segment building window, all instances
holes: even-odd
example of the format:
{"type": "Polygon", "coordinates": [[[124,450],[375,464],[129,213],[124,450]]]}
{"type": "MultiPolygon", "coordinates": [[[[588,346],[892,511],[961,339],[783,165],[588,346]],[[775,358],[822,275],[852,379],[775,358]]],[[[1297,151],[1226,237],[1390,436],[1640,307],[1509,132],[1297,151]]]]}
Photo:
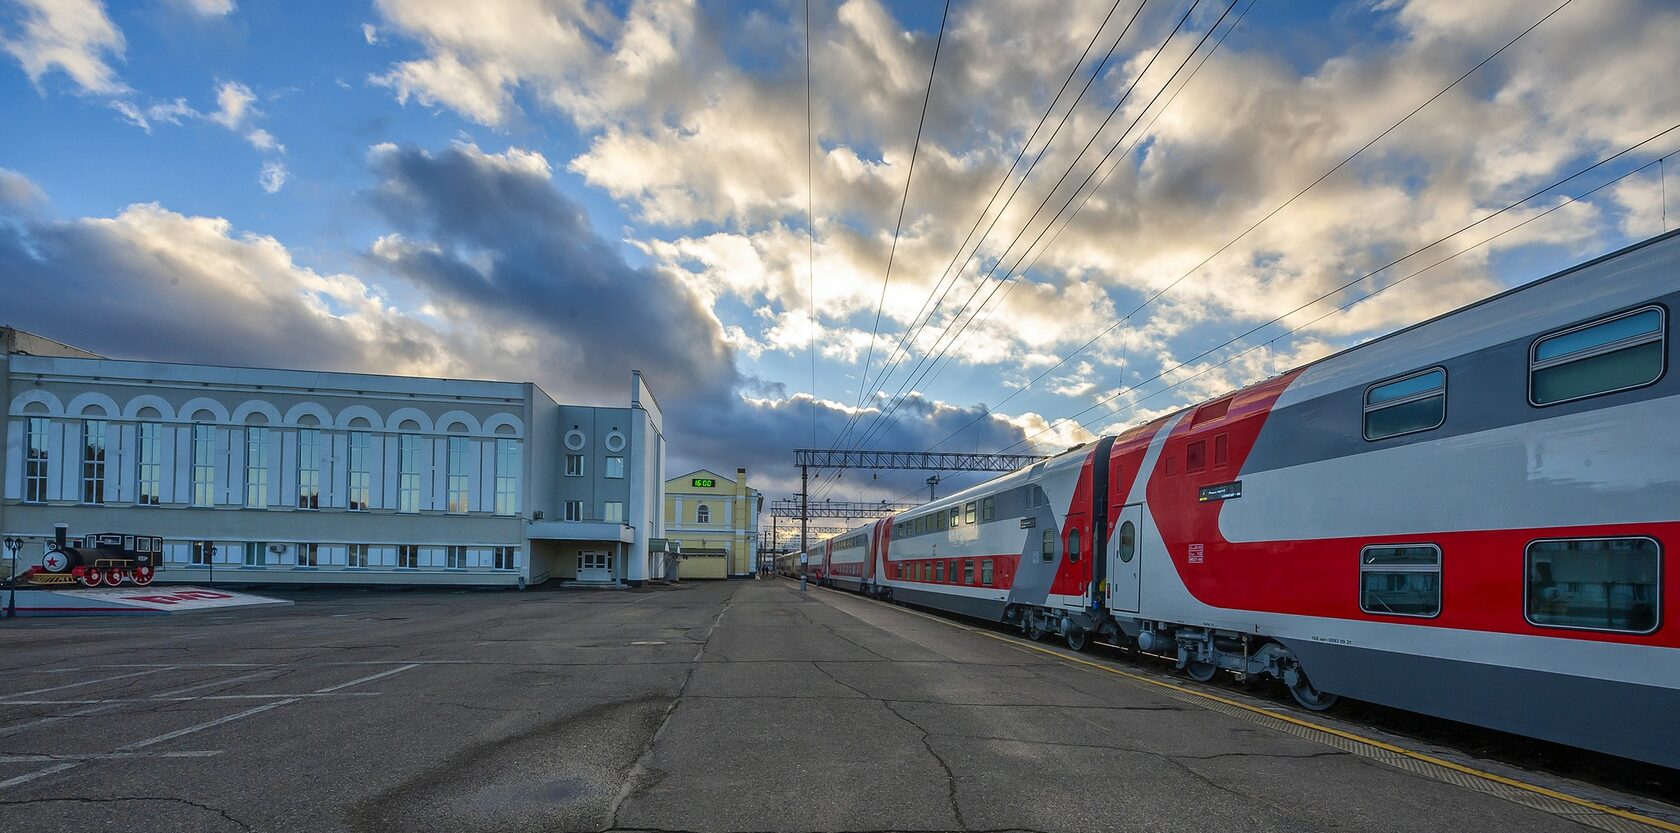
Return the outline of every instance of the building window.
{"type": "Polygon", "coordinates": [[[1364,437],[1369,441],[1434,429],[1444,423],[1446,395],[1446,371],[1441,368],[1434,368],[1371,386],[1366,391],[1364,401],[1364,437]]]}
{"type": "Polygon", "coordinates": [[[369,565],[369,546],[366,544],[350,544],[347,548],[347,559],[346,566],[364,568],[369,565]]]}
{"type": "Polygon", "coordinates": [[[319,545],[315,543],[300,543],[296,545],[297,554],[296,559],[297,566],[312,567],[319,567],[319,545]]]}
{"type": "Polygon", "coordinates": [[[266,427],[248,427],[246,433],[245,476],[246,492],[244,504],[248,508],[263,509],[268,506],[269,435],[266,427]]]}
{"type": "Polygon", "coordinates": [[[467,567],[467,550],[465,546],[453,545],[446,548],[446,566],[451,569],[463,569],[467,567]]]}
{"type": "Polygon", "coordinates": [[[977,506],[975,502],[971,501],[964,506],[964,523],[971,525],[977,522],[977,506]]]}
{"type": "Polygon", "coordinates": [[[88,504],[104,504],[104,495],[107,441],[107,422],[103,420],[85,420],[83,425],[82,502],[88,504]]]}
{"type": "Polygon", "coordinates": [[[1661,546],[1649,537],[1630,538],[1535,541],[1526,548],[1526,616],[1531,623],[1543,626],[1649,634],[1658,627],[1661,546]]]}
{"type": "Polygon", "coordinates": [[[962,583],[971,585],[974,584],[974,562],[971,560],[963,560],[963,576],[962,583]]]}
{"type": "Polygon", "coordinates": [[[704,504],[700,504],[697,509],[696,514],[696,522],[702,524],[710,524],[710,509],[708,505],[704,504]]]}
{"type": "Polygon", "coordinates": [[[1045,563],[1054,562],[1056,546],[1056,535],[1054,530],[1050,529],[1045,529],[1042,534],[1041,553],[1041,560],[1045,563]]]}
{"type": "Polygon", "coordinates": [[[603,504],[603,521],[610,523],[622,523],[624,518],[624,503],[621,501],[608,501],[603,504]]]}
{"type": "Polygon", "coordinates": [[[565,461],[565,476],[572,477],[581,477],[584,472],[584,459],[582,454],[567,454],[565,461]]]}
{"type": "Polygon", "coordinates": [[[348,510],[353,511],[366,511],[369,507],[371,492],[371,437],[369,432],[356,431],[350,433],[348,440],[348,510]]]}
{"type": "Polygon", "coordinates": [[[564,520],[570,522],[581,522],[583,519],[583,501],[579,500],[569,500],[564,502],[564,520]]]}
{"type": "Polygon", "coordinates": [[[1360,580],[1361,586],[1360,605],[1362,610],[1372,614],[1429,617],[1439,614],[1441,606],[1441,550],[1433,544],[1368,547],[1361,551],[1360,580]]]}
{"type": "Polygon", "coordinates": [[[411,544],[398,545],[397,552],[397,567],[402,568],[414,569],[418,568],[418,560],[419,546],[411,544]]]}
{"type": "Polygon", "coordinates": [[[625,475],[624,457],[620,456],[608,456],[606,460],[605,473],[605,477],[611,479],[622,479],[625,475]]]}
{"type": "Polygon", "coordinates": [[[195,424],[192,428],[192,505],[196,507],[209,507],[214,505],[215,471],[214,456],[215,446],[214,427],[209,425],[195,424]]]}
{"type": "Polygon", "coordinates": [[[243,546],[243,559],[242,563],[246,566],[261,566],[266,564],[266,544],[261,542],[245,542],[243,546]]]}
{"type": "Polygon", "coordinates": [[[211,565],[215,552],[215,547],[212,541],[192,541],[190,548],[190,564],[198,566],[211,565]]]}
{"type": "Polygon", "coordinates": [[[398,512],[415,513],[419,511],[420,503],[420,436],[413,434],[400,434],[399,440],[398,512]]]}
{"type": "Polygon", "coordinates": [[[982,522],[994,520],[995,516],[995,498],[991,497],[987,497],[981,500],[981,518],[982,522]]]}
{"type": "Polygon", "coordinates": [[[448,437],[447,458],[448,467],[447,480],[447,512],[455,514],[466,514],[469,505],[468,494],[469,490],[467,469],[468,461],[468,440],[464,437],[448,437]]]}
{"type": "Polygon", "coordinates": [[[981,561],[980,574],[980,584],[990,586],[993,582],[994,570],[993,561],[990,559],[985,559],[981,561]]]}
{"type": "MultiPolygon", "coordinates": [[[[520,441],[512,439],[497,439],[496,448],[495,514],[509,516],[519,514],[518,488],[520,467],[520,441]]],[[[581,474],[581,455],[579,465],[581,474]]]]}
{"type": "Polygon", "coordinates": [[[27,419],[27,449],[25,467],[25,501],[32,503],[46,502],[47,496],[47,475],[49,459],[48,443],[49,419],[32,417],[27,419]]]}
{"type": "Polygon", "coordinates": [[[146,422],[139,424],[137,431],[137,502],[142,505],[158,506],[161,501],[161,427],[159,423],[146,422]]]}
{"type": "Polygon", "coordinates": [[[320,430],[304,428],[298,430],[298,471],[297,476],[298,494],[297,507],[303,509],[318,509],[320,493],[320,471],[319,467],[321,434],[320,430]]]}
{"type": "Polygon", "coordinates": [[[492,568],[499,570],[510,570],[515,569],[517,547],[508,546],[499,546],[494,548],[492,568]]]}
{"type": "Polygon", "coordinates": [[[1665,330],[1664,309],[1653,306],[1614,316],[1538,339],[1531,348],[1530,397],[1533,405],[1544,406],[1639,387],[1653,383],[1663,375],[1665,360],[1665,330]]]}

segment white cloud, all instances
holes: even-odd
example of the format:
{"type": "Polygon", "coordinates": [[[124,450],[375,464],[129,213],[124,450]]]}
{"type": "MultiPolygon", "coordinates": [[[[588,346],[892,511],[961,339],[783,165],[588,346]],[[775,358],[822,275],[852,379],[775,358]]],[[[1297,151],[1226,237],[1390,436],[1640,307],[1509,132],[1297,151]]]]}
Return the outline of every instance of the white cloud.
{"type": "Polygon", "coordinates": [[[236,81],[227,81],[217,85],[216,94],[217,109],[206,117],[231,130],[238,131],[247,119],[258,112],[252,105],[257,98],[249,87],[236,81]]]}
{"type": "Polygon", "coordinates": [[[369,45],[376,45],[381,41],[377,27],[372,24],[365,23],[360,27],[365,41],[369,45]]]}
{"type": "Polygon", "coordinates": [[[289,173],[285,165],[278,160],[268,160],[263,163],[259,176],[259,182],[263,190],[270,194],[277,193],[286,183],[289,173]]]}
{"type": "Polygon", "coordinates": [[[266,129],[256,128],[246,134],[246,139],[258,150],[279,152],[283,154],[285,150],[284,146],[277,142],[272,135],[266,129]]]}
{"type": "Polygon", "coordinates": [[[173,0],[177,5],[189,11],[206,16],[225,16],[231,14],[235,9],[234,0],[173,0]]]}
{"type": "Polygon", "coordinates": [[[24,10],[21,32],[0,34],[0,46],[20,62],[31,81],[39,87],[42,77],[55,69],[64,73],[84,92],[109,95],[125,92],[127,88],[109,62],[122,59],[125,47],[123,34],[108,17],[102,4],[96,0],[15,0],[24,10]]]}

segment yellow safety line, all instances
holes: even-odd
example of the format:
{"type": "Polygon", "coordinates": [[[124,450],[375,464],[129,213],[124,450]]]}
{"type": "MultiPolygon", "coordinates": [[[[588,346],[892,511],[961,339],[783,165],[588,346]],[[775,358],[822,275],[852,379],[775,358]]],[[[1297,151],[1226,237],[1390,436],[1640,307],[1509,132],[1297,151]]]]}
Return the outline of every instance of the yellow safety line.
{"type": "Polygon", "coordinates": [[[1222,704],[1371,746],[1416,760],[1624,819],[1648,825],[1672,833],[1680,833],[1680,825],[1596,802],[1411,750],[1402,747],[1205,692],[1072,656],[1019,639],[978,629],[943,618],[831,588],[820,588],[943,624],[1021,648],[1038,652],[1068,663],[1073,663],[1137,681],[1222,704]]]}

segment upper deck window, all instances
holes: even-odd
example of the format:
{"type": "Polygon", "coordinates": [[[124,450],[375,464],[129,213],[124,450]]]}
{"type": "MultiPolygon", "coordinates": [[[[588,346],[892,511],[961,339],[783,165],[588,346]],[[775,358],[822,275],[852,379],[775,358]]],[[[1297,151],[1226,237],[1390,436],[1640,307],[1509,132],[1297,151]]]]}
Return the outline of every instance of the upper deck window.
{"type": "Polygon", "coordinates": [[[1649,385],[1663,376],[1665,361],[1665,317],[1663,308],[1653,306],[1613,316],[1540,338],[1531,347],[1530,398],[1533,405],[1544,406],[1649,385]]]}
{"type": "Polygon", "coordinates": [[[1364,402],[1363,433],[1366,440],[1375,440],[1433,429],[1444,423],[1446,409],[1446,370],[1437,367],[1373,385],[1366,390],[1364,402]]]}

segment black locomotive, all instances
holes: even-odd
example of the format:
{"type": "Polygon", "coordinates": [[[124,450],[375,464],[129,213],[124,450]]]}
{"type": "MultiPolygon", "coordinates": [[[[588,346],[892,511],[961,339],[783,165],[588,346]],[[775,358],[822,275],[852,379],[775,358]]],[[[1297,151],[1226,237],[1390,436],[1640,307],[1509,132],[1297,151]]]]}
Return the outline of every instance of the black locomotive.
{"type": "Polygon", "coordinates": [[[55,526],[55,539],[43,557],[41,566],[31,572],[73,580],[87,587],[106,585],[117,586],[128,580],[141,587],[151,584],[161,566],[163,545],[162,538],[124,533],[99,533],[82,536],[73,543],[68,538],[68,526],[60,524],[55,526]]]}

